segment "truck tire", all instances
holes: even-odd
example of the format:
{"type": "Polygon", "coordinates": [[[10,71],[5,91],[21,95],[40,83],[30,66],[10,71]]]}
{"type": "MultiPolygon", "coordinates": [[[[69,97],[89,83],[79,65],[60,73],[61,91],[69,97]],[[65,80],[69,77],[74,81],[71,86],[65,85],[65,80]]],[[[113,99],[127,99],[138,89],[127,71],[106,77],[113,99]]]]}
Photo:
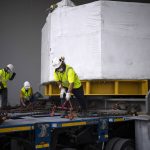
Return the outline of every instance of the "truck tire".
{"type": "Polygon", "coordinates": [[[126,139],[120,138],[115,144],[112,150],[135,150],[133,141],[129,139],[126,139]]]}
{"type": "Polygon", "coordinates": [[[121,140],[120,139],[119,137],[115,137],[111,139],[107,142],[105,149],[106,150],[113,150],[114,145],[118,142],[117,141],[121,140]]]}

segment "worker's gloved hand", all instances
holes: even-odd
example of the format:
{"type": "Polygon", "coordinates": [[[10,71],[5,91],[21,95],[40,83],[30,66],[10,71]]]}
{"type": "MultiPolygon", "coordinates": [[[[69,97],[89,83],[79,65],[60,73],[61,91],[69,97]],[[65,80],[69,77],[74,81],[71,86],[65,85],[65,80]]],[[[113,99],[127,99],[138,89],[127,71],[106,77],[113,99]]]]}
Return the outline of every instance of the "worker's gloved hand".
{"type": "Polygon", "coordinates": [[[71,97],[71,93],[69,92],[67,92],[66,95],[66,100],[69,101],[71,97]]]}
{"type": "Polygon", "coordinates": [[[61,88],[60,95],[61,100],[66,92],[65,88],[61,88]]]}

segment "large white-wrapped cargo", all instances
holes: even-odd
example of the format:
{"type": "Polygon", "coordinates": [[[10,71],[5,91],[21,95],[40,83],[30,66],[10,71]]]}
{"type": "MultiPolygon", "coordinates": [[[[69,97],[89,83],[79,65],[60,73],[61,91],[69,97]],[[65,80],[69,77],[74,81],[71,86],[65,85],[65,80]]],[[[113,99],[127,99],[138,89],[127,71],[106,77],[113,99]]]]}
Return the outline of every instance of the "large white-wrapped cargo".
{"type": "Polygon", "coordinates": [[[75,70],[79,76],[81,80],[90,79],[88,80],[95,79],[150,79],[150,58],[149,60],[150,52],[150,4],[127,2],[103,1],[97,1],[95,2],[83,5],[71,7],[66,6],[62,7],[59,7],[49,14],[46,20],[46,22],[42,30],[42,56],[41,83],[51,81],[53,81],[53,74],[52,59],[57,56],[64,56],[66,63],[72,66],[75,70]]]}

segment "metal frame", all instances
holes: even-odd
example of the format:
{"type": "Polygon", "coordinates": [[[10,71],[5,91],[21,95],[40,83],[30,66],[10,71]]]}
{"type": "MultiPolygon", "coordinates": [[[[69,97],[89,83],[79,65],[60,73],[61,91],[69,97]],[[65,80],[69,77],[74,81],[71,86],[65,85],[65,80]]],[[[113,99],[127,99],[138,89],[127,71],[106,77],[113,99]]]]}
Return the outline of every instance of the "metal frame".
{"type": "MultiPolygon", "coordinates": [[[[84,89],[85,95],[93,96],[100,95],[98,96],[105,95],[103,96],[114,95],[125,95],[123,96],[132,95],[146,95],[148,91],[148,80],[83,80],[82,82],[81,80],[84,89]]],[[[59,89],[56,83],[54,82],[44,83],[45,93],[45,95],[50,96],[58,96],[59,94],[59,89]]]]}
{"type": "Polygon", "coordinates": [[[79,118],[72,120],[60,118],[60,116],[56,116],[58,117],[45,117],[39,118],[36,120],[33,119],[35,118],[29,117],[30,123],[31,124],[26,123],[28,124],[25,123],[26,117],[21,119],[19,123],[17,121],[15,124],[13,120],[11,120],[7,121],[1,124],[0,127],[0,134],[11,133],[16,132],[29,131],[33,130],[35,135],[34,134],[35,140],[34,138],[35,144],[35,150],[44,150],[48,149],[51,150],[51,138],[52,140],[51,132],[53,129],[62,128],[72,127],[81,126],[97,125],[98,129],[98,136],[97,138],[99,142],[106,142],[108,139],[108,124],[112,122],[117,122],[128,121],[129,119],[129,118],[121,116],[113,117],[103,117],[83,118],[79,118]]]}

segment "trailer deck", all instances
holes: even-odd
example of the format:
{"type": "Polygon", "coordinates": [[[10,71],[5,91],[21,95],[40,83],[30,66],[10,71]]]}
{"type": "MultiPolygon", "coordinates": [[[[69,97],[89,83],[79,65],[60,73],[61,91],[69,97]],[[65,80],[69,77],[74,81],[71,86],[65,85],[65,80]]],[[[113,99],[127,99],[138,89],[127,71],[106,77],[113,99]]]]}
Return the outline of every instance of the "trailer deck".
{"type": "MultiPolygon", "coordinates": [[[[130,119],[129,116],[118,116],[100,117],[96,117],[78,118],[80,117],[75,118],[72,120],[66,118],[62,118],[58,115],[60,114],[56,114],[56,116],[52,117],[49,116],[49,114],[41,115],[37,115],[27,116],[17,117],[17,116],[15,113],[16,117],[15,117],[12,119],[5,120],[1,125],[0,123],[0,133],[11,132],[11,131],[13,132],[22,131],[23,129],[28,130],[32,130],[34,129],[34,125],[38,123],[47,123],[51,125],[51,128],[55,128],[71,126],[85,125],[90,124],[98,124],[99,122],[99,120],[107,119],[110,122],[125,121],[130,119]]],[[[21,114],[20,112],[19,114],[21,114]]]]}
{"type": "Polygon", "coordinates": [[[94,117],[80,118],[78,117],[71,120],[70,119],[62,118],[61,117],[59,114],[59,113],[52,117],[51,118],[49,114],[36,115],[34,114],[30,116],[27,115],[30,113],[25,114],[28,116],[24,116],[23,117],[22,113],[14,113],[13,115],[12,113],[13,119],[9,119],[0,124],[0,135],[5,135],[13,133],[21,133],[27,131],[31,132],[30,131],[34,133],[34,146],[36,150],[38,149],[43,150],[47,149],[47,148],[51,149],[51,145],[52,139],[51,131],[55,129],[62,128],[67,128],[85,126],[89,126],[96,125],[98,130],[98,140],[103,141],[107,141],[108,137],[108,125],[106,125],[110,122],[119,122],[126,121],[130,119],[128,116],[119,116],[99,117],[94,117]]]}

